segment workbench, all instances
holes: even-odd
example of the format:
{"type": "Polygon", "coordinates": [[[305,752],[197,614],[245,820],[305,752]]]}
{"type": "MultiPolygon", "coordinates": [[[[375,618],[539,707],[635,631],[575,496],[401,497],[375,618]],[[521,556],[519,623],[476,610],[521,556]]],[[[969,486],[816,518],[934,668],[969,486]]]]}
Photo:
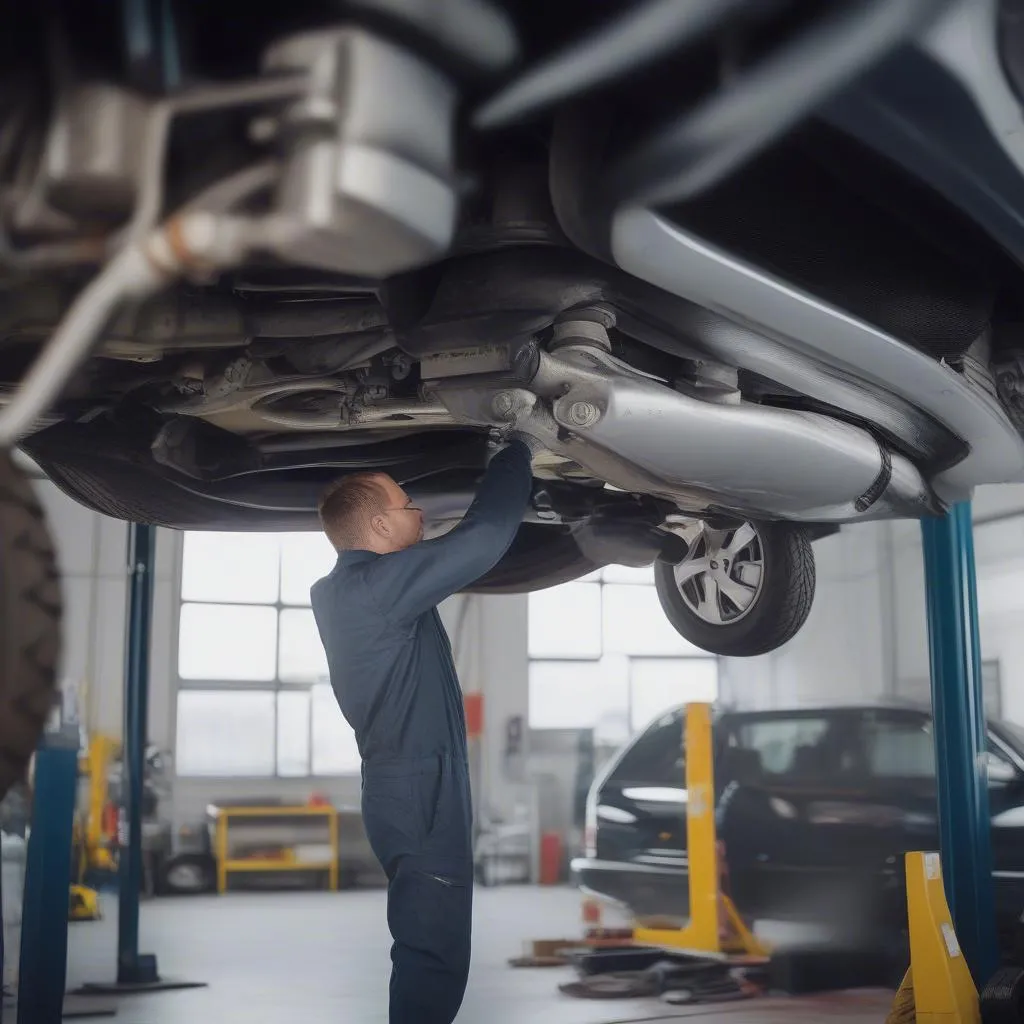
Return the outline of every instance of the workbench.
{"type": "Polygon", "coordinates": [[[221,806],[213,810],[216,820],[216,834],[217,886],[219,894],[226,892],[229,874],[243,872],[282,872],[319,871],[327,873],[329,890],[338,890],[339,845],[338,836],[338,813],[334,807],[318,805],[263,805],[259,806],[221,806]],[[265,823],[269,821],[315,819],[325,819],[328,829],[330,852],[329,859],[306,860],[272,857],[233,857],[230,844],[231,822],[265,823]]]}

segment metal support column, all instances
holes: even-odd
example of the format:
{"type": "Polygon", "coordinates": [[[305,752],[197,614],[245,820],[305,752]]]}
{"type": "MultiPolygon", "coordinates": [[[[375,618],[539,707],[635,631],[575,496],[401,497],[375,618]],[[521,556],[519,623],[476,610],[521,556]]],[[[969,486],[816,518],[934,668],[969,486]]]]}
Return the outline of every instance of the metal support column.
{"type": "Polygon", "coordinates": [[[119,863],[119,882],[117,982],[122,985],[150,984],[158,979],[156,956],[139,954],[139,901],[144,869],[142,843],[142,812],[148,720],[150,632],[153,594],[153,568],[155,557],[155,529],[149,525],[132,524],[128,530],[129,607],[124,704],[123,789],[126,820],[120,824],[119,831],[126,826],[127,842],[122,839],[119,863]]]}
{"type": "Polygon", "coordinates": [[[957,504],[946,516],[922,520],[933,711],[934,717],[942,872],[956,933],[977,986],[982,987],[998,966],[992,875],[992,861],[986,761],[986,730],[983,697],[971,507],[969,502],[957,504]]]}
{"type": "Polygon", "coordinates": [[[126,647],[124,704],[123,779],[125,821],[120,822],[117,976],[115,983],[89,983],[78,990],[78,994],[154,991],[202,986],[206,983],[160,978],[155,954],[139,954],[139,902],[143,876],[142,815],[148,723],[149,661],[155,561],[155,527],[132,523],[128,530],[129,612],[126,647]]]}
{"type": "Polygon", "coordinates": [[[64,732],[44,736],[35,758],[32,826],[27,847],[17,1011],[18,1024],[60,1024],[63,1014],[67,958],[68,896],[72,865],[71,851],[78,764],[78,733],[64,732]]]}

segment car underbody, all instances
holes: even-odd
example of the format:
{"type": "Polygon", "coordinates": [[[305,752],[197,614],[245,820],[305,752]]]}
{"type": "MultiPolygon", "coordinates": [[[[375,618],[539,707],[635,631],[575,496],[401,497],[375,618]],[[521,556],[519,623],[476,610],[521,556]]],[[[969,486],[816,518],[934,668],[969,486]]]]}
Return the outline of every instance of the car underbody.
{"type": "Polygon", "coordinates": [[[317,495],[338,474],[372,468],[390,473],[425,510],[432,533],[450,528],[468,507],[495,440],[514,426],[541,441],[532,505],[514,546],[476,590],[525,591],[574,579],[604,564],[657,565],[663,604],[680,633],[718,653],[759,654],[790,638],[806,618],[814,585],[809,539],[848,523],[939,514],[981,484],[1024,480],[1024,150],[1018,89],[1024,70],[1016,2],[977,0],[561,4],[555,9],[467,0],[438,5],[379,0],[255,9],[225,2],[168,6],[170,22],[89,2],[12,10],[0,80],[0,441],[17,444],[72,498],[106,514],[185,530],[315,530],[317,495]],[[796,596],[787,616],[753,624],[755,608],[796,596]]]}

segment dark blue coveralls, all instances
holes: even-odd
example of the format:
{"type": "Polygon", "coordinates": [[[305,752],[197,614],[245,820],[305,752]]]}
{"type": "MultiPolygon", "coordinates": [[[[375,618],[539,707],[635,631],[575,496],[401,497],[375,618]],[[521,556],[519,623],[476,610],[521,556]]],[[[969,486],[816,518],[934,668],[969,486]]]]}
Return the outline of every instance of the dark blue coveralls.
{"type": "Polygon", "coordinates": [[[473,871],[472,811],[463,702],[449,640],[436,609],[437,603],[475,582],[499,561],[514,539],[530,497],[532,481],[529,449],[517,439],[493,457],[473,502],[462,521],[446,535],[385,555],[360,550],[343,552],[332,572],[311,587],[312,607],[328,660],[331,682],[345,717],[354,730],[362,760],[362,816],[369,841],[388,878],[388,921],[391,937],[390,1024],[451,1024],[463,1000],[470,963],[473,871]]]}

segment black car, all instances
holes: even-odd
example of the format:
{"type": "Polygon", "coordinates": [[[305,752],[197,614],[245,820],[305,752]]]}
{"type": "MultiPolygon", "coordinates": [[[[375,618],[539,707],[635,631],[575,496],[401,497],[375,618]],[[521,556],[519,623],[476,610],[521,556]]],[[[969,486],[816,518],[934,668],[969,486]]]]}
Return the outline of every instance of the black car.
{"type": "MultiPolygon", "coordinates": [[[[938,849],[935,759],[930,712],[918,708],[857,706],[715,714],[713,731],[719,840],[724,844],[727,888],[741,912],[749,919],[795,921],[827,926],[835,936],[861,936],[880,926],[901,928],[906,918],[903,860],[905,851],[938,849]]],[[[584,890],[626,906],[633,914],[684,917],[688,914],[684,726],[684,706],[662,714],[613,758],[595,779],[588,798],[585,856],[572,862],[573,876],[584,890]]],[[[1024,905],[1024,729],[994,720],[988,725],[988,767],[997,919],[1002,937],[1007,942],[1024,905]]]]}

